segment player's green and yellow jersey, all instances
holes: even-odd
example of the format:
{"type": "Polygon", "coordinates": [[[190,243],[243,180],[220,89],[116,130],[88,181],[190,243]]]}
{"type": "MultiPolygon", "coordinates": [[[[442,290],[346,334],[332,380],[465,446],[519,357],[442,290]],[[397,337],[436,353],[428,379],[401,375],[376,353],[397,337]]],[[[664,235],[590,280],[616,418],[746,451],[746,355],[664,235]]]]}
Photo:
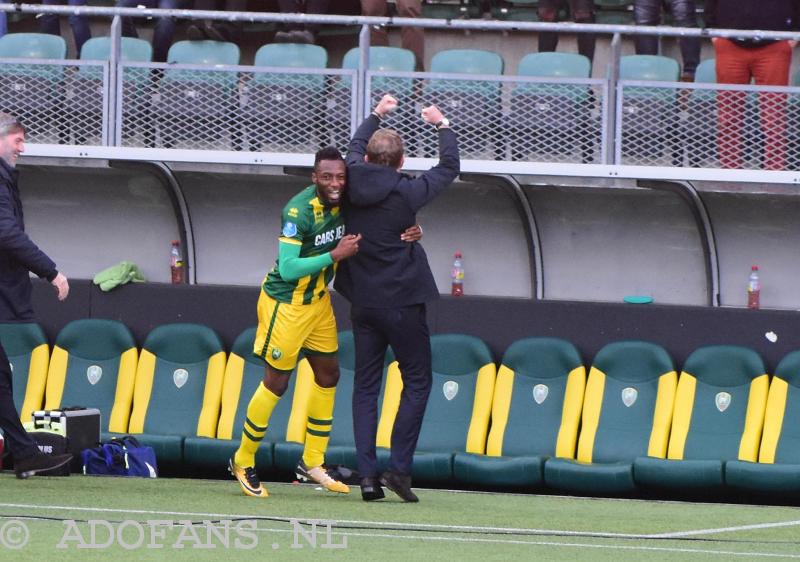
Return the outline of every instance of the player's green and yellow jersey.
{"type": "MultiPolygon", "coordinates": [[[[332,251],[346,232],[339,206],[325,207],[317,196],[316,186],[312,184],[292,198],[282,210],[282,231],[279,240],[283,243],[301,245],[299,258],[313,257],[332,251]]],[[[279,272],[279,259],[267,275],[263,284],[264,291],[277,301],[295,304],[309,304],[318,300],[326,294],[328,285],[334,277],[336,264],[332,263],[317,272],[294,281],[283,280],[279,272]]]]}

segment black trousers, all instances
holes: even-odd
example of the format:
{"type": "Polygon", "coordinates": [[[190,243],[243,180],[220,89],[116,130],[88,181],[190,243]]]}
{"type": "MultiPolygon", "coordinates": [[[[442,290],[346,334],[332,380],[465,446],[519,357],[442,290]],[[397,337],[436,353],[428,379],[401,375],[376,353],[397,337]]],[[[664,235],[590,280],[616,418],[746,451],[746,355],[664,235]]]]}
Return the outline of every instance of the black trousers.
{"type": "Polygon", "coordinates": [[[0,428],[3,432],[7,448],[16,459],[28,457],[38,452],[38,447],[23,428],[19,418],[19,414],[13,402],[12,376],[10,364],[6,352],[0,344],[0,428]]]}
{"type": "MultiPolygon", "coordinates": [[[[595,23],[595,17],[594,0],[540,0],[538,6],[538,15],[541,21],[548,22],[557,22],[558,13],[562,6],[568,3],[573,21],[577,23],[595,23]]],[[[591,62],[594,56],[596,36],[592,33],[579,33],[577,36],[578,50],[580,54],[586,56],[591,62]]],[[[538,36],[538,52],[555,52],[558,42],[558,32],[541,32],[538,36]]]]}
{"type": "Polygon", "coordinates": [[[389,469],[410,476],[413,457],[432,384],[432,371],[430,337],[426,317],[426,308],[424,303],[400,308],[367,308],[352,306],[351,315],[355,347],[355,375],[353,395],[353,419],[359,471],[362,477],[377,477],[376,448],[375,444],[378,419],[378,396],[381,386],[385,355],[388,345],[392,348],[402,373],[403,389],[391,439],[391,457],[389,469]]]}

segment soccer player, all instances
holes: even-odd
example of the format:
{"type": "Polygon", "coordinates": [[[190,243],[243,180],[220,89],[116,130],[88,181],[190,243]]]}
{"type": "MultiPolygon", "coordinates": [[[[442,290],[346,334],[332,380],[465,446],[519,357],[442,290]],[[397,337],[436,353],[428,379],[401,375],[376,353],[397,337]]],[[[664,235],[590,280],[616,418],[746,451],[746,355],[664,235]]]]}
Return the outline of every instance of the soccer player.
{"type": "MultiPolygon", "coordinates": [[[[239,448],[229,463],[229,470],[235,476],[246,496],[267,497],[268,491],[259,481],[255,468],[255,454],[268,426],[271,413],[288,387],[289,377],[296,365],[301,350],[307,358],[314,373],[314,380],[308,404],[308,418],[304,452],[296,470],[297,475],[315,482],[332,492],[349,493],[349,487],[329,475],[323,464],[332,424],[335,390],[339,378],[337,328],[328,290],[338,262],[357,254],[361,236],[346,235],[339,205],[346,183],[345,162],[336,148],[328,147],[317,152],[311,178],[313,183],[291,199],[283,209],[278,260],[264,280],[257,307],[259,321],[253,353],[266,361],[265,376],[249,402],[239,448]]],[[[421,238],[420,228],[413,227],[402,234],[401,239],[411,242],[421,238]]]]}

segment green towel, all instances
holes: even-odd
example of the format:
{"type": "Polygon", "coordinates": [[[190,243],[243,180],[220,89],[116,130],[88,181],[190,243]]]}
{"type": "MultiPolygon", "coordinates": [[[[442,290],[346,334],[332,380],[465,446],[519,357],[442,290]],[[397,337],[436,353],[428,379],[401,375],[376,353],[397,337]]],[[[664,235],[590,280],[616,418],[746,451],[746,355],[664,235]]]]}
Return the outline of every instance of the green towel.
{"type": "Polygon", "coordinates": [[[120,285],[130,282],[143,282],[147,281],[135,263],[127,261],[123,261],[118,264],[108,268],[96,274],[93,280],[94,284],[98,285],[102,291],[107,292],[115,288],[120,285]]]}

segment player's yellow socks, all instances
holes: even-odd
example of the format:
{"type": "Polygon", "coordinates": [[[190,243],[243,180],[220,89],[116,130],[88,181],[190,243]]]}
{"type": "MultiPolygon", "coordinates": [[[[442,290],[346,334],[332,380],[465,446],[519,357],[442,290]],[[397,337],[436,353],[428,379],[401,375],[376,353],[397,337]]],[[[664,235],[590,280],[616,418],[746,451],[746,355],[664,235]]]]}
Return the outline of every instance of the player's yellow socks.
{"type": "Polygon", "coordinates": [[[303,458],[305,465],[310,468],[322,465],[324,461],[324,456],[328,445],[332,423],[336,387],[322,388],[313,381],[308,404],[308,417],[306,437],[303,458]]]}
{"type": "Polygon", "coordinates": [[[241,467],[250,467],[255,466],[255,454],[267,429],[269,419],[280,398],[264,386],[262,381],[256,390],[248,405],[239,448],[235,453],[234,462],[241,467]]]}

